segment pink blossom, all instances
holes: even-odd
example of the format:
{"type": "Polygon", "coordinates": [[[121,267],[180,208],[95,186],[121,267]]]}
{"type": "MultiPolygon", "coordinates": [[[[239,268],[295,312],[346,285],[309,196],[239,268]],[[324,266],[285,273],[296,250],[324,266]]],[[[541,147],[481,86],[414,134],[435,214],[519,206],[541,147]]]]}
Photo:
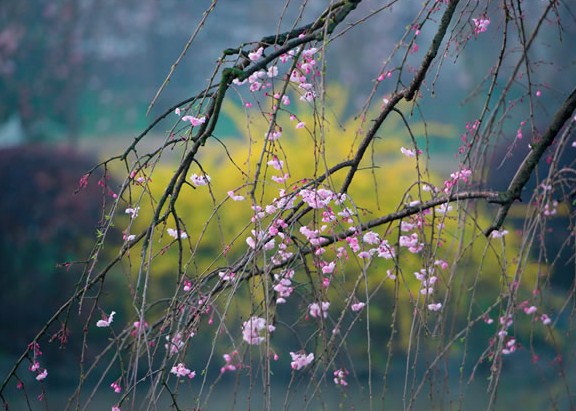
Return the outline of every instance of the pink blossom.
{"type": "Polygon", "coordinates": [[[114,405],[116,406],[112,406],[111,411],[121,411],[121,410],[118,406],[114,405]]]}
{"type": "Polygon", "coordinates": [[[443,260],[436,260],[434,263],[435,266],[440,266],[442,270],[443,269],[447,269],[449,266],[447,262],[443,260]]]}
{"type": "Polygon", "coordinates": [[[510,340],[506,342],[505,346],[502,350],[502,354],[507,355],[511,354],[511,353],[515,352],[516,348],[517,348],[516,341],[514,338],[511,338],[510,340]]]}
{"type": "Polygon", "coordinates": [[[197,117],[186,115],[188,116],[183,116],[181,119],[186,122],[186,121],[191,123],[192,126],[197,126],[201,124],[204,124],[206,120],[206,117],[204,116],[197,118],[197,117]]]}
{"type": "Polygon", "coordinates": [[[378,234],[374,232],[370,231],[366,233],[365,233],[363,237],[363,242],[368,243],[366,244],[374,245],[380,243],[380,239],[378,234]]]}
{"type": "Polygon", "coordinates": [[[274,141],[278,140],[281,136],[282,134],[282,130],[272,130],[271,132],[266,134],[266,139],[270,141],[274,141]]]}
{"type": "Polygon", "coordinates": [[[414,150],[406,149],[405,147],[401,147],[400,149],[401,153],[407,157],[415,157],[415,153],[416,154],[414,150]]]}
{"type": "Polygon", "coordinates": [[[273,332],[276,328],[272,325],[267,325],[265,319],[258,317],[253,316],[249,320],[244,322],[242,328],[243,338],[248,344],[253,345],[258,345],[262,343],[266,338],[262,335],[266,330],[269,332],[273,332]]]}
{"type": "Polygon", "coordinates": [[[183,377],[187,377],[191,379],[195,377],[196,374],[195,371],[192,371],[185,367],[184,363],[180,363],[173,367],[172,367],[170,372],[178,377],[178,378],[183,377]]]}
{"type": "Polygon", "coordinates": [[[335,268],[335,263],[336,262],[332,261],[330,263],[323,266],[322,269],[323,274],[332,274],[335,268]]]}
{"type": "Polygon", "coordinates": [[[287,181],[289,178],[290,177],[288,173],[286,173],[282,176],[271,176],[271,179],[275,182],[281,184],[287,181]]]}
{"type": "Polygon", "coordinates": [[[370,252],[366,251],[362,251],[358,253],[357,256],[362,259],[369,259],[371,256],[370,252]]]}
{"type": "Polygon", "coordinates": [[[200,175],[200,176],[196,174],[192,174],[190,177],[191,181],[192,179],[192,184],[197,187],[200,186],[204,186],[209,184],[211,180],[210,176],[206,174],[200,175]]]}
{"type": "Polygon", "coordinates": [[[474,34],[477,35],[480,33],[487,31],[487,29],[490,23],[490,19],[486,18],[473,18],[472,21],[474,25],[474,34]]]}
{"type": "Polygon", "coordinates": [[[182,115],[181,114],[181,112],[180,108],[176,108],[175,110],[175,114],[178,116],[182,115]]]}
{"type": "Polygon", "coordinates": [[[509,233],[508,232],[507,230],[502,230],[500,231],[496,230],[492,232],[491,235],[492,238],[502,238],[509,233]]]}
{"type": "Polygon", "coordinates": [[[290,352],[291,358],[292,356],[291,368],[295,370],[299,370],[305,367],[314,361],[314,354],[312,353],[308,354],[304,353],[298,353],[290,352]]]}
{"type": "Polygon", "coordinates": [[[399,241],[399,245],[402,247],[412,247],[418,244],[418,234],[414,233],[412,235],[408,236],[400,236],[399,241]]]}
{"type": "Polygon", "coordinates": [[[348,376],[349,372],[345,369],[340,369],[335,371],[334,370],[333,376],[334,376],[333,380],[336,385],[347,386],[348,384],[346,380],[344,379],[348,376]]]}
{"type": "Polygon", "coordinates": [[[181,238],[179,239],[184,239],[188,238],[188,237],[187,233],[182,230],[181,229],[179,234],[176,229],[170,228],[168,228],[167,231],[168,235],[173,238],[176,239],[181,238]]]}
{"type": "Polygon", "coordinates": [[[41,381],[45,379],[46,378],[48,374],[47,369],[45,369],[37,375],[36,378],[37,381],[41,381]]]}
{"type": "Polygon", "coordinates": [[[310,48],[302,51],[302,56],[306,58],[312,58],[315,53],[317,52],[317,48],[313,47],[310,48]]]}
{"type": "Polygon", "coordinates": [[[289,297],[292,293],[294,289],[293,289],[291,280],[288,278],[283,278],[278,281],[278,282],[273,288],[279,295],[280,297],[276,300],[278,304],[279,303],[283,303],[286,301],[285,298],[289,297]]]}
{"type": "Polygon", "coordinates": [[[267,71],[267,76],[270,78],[276,77],[278,74],[278,68],[275,66],[271,66],[267,71]]]}
{"type": "Polygon", "coordinates": [[[140,207],[136,207],[134,208],[126,208],[125,213],[130,215],[131,219],[137,218],[140,207]]]}
{"type": "Polygon", "coordinates": [[[267,164],[277,170],[282,170],[284,163],[281,159],[280,161],[275,155],[274,158],[271,160],[267,162],[267,164]]]}
{"type": "Polygon", "coordinates": [[[283,105],[287,105],[286,106],[290,105],[290,99],[287,95],[283,95],[281,100],[283,105]]]}
{"type": "Polygon", "coordinates": [[[394,248],[390,246],[387,240],[383,240],[380,244],[377,250],[378,254],[378,257],[386,259],[393,259],[395,256],[395,252],[394,248]]]}
{"type": "Polygon", "coordinates": [[[248,54],[248,58],[252,61],[257,61],[262,57],[263,51],[263,47],[259,47],[255,52],[251,52],[248,54]]]}
{"type": "Polygon", "coordinates": [[[323,302],[317,303],[315,302],[310,304],[308,308],[309,312],[310,315],[315,318],[324,317],[322,318],[327,318],[328,314],[328,311],[330,304],[329,302],[323,302]]]}
{"type": "Polygon", "coordinates": [[[169,352],[169,356],[171,356],[178,353],[185,345],[184,341],[182,340],[182,336],[180,333],[176,333],[171,339],[170,336],[166,336],[166,340],[167,342],[164,346],[167,351],[169,352]]]}
{"type": "Polygon", "coordinates": [[[351,310],[355,312],[357,312],[361,310],[365,307],[366,304],[363,302],[358,302],[351,305],[351,310]]]}
{"type": "Polygon", "coordinates": [[[531,307],[526,307],[524,308],[524,312],[528,315],[534,314],[537,310],[537,307],[535,306],[529,306],[531,307]]]}
{"type": "Polygon", "coordinates": [[[246,198],[240,195],[235,195],[234,191],[228,191],[227,193],[230,198],[234,201],[242,201],[246,198]]]}
{"type": "Polygon", "coordinates": [[[316,97],[316,93],[312,90],[309,90],[300,97],[301,102],[302,101],[305,101],[310,103],[313,102],[316,97]]]}
{"type": "Polygon", "coordinates": [[[402,221],[400,227],[401,231],[405,232],[410,231],[412,231],[415,227],[415,225],[407,222],[406,221],[402,221]]]}
{"type": "Polygon", "coordinates": [[[118,382],[113,382],[110,386],[114,391],[116,393],[121,393],[122,389],[118,382]]]}
{"type": "Polygon", "coordinates": [[[436,211],[440,214],[447,214],[447,213],[452,211],[453,209],[453,207],[447,203],[444,203],[437,207],[436,206],[436,211]]]}
{"type": "Polygon", "coordinates": [[[255,240],[251,237],[247,237],[246,240],[247,245],[251,248],[254,249],[256,248],[256,244],[255,240]]]}
{"type": "Polygon", "coordinates": [[[136,336],[136,335],[144,333],[148,327],[149,326],[147,322],[145,320],[142,324],[140,321],[135,321],[133,324],[133,329],[131,333],[132,336],[136,336]]]}
{"type": "Polygon", "coordinates": [[[236,275],[234,272],[222,271],[218,273],[219,278],[220,278],[224,281],[233,281],[236,275]]]}
{"type": "Polygon", "coordinates": [[[427,306],[429,310],[434,311],[439,311],[442,307],[442,303],[438,302],[439,303],[432,303],[427,306]]]}
{"type": "Polygon", "coordinates": [[[96,324],[97,327],[109,327],[112,322],[113,322],[113,318],[116,313],[115,311],[112,311],[108,317],[104,316],[104,318],[98,321],[96,324]]]}
{"type": "Polygon", "coordinates": [[[548,325],[551,324],[552,320],[550,318],[547,314],[542,314],[540,317],[540,319],[544,325],[548,325]]]}
{"type": "Polygon", "coordinates": [[[297,122],[296,129],[300,129],[305,127],[305,122],[299,122],[298,124],[297,122]]]}
{"type": "Polygon", "coordinates": [[[242,368],[242,365],[237,351],[233,351],[232,353],[228,354],[224,354],[223,357],[226,363],[222,368],[221,366],[220,373],[222,374],[228,371],[235,371],[238,369],[242,368]]]}

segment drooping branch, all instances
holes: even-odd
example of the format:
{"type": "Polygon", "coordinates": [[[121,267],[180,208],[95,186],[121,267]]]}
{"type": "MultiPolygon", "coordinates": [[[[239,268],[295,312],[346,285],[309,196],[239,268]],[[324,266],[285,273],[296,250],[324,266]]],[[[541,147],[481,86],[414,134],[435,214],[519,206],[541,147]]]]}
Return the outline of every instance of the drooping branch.
{"type": "Polygon", "coordinates": [[[390,112],[395,109],[397,104],[403,99],[411,101],[423,82],[432,62],[436,55],[445,36],[459,1],[460,0],[452,0],[443,15],[437,32],[426,55],[425,56],[410,86],[392,95],[380,114],[362,141],[354,157],[354,162],[344,182],[340,191],[343,193],[347,191],[366,151],[390,112]]]}
{"type": "Polygon", "coordinates": [[[497,215],[491,226],[484,232],[487,237],[495,230],[500,229],[513,203],[517,200],[521,199],[522,190],[532,175],[538,163],[544,154],[547,148],[551,146],[565,124],[571,117],[576,108],[576,87],[567,98],[555,114],[553,119],[545,134],[542,137],[540,141],[532,145],[531,150],[527,155],[515,174],[508,187],[507,191],[502,194],[504,202],[500,207],[497,215]]]}

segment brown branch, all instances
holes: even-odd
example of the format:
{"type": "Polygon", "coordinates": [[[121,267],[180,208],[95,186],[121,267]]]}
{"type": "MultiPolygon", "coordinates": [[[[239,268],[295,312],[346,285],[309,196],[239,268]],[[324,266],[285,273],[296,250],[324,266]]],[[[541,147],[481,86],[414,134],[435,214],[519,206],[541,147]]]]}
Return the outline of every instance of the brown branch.
{"type": "Polygon", "coordinates": [[[409,101],[412,100],[424,79],[429,69],[432,62],[436,55],[449,26],[459,0],[452,0],[443,15],[438,30],[424,59],[410,86],[391,96],[388,102],[361,143],[353,160],[353,164],[340,190],[341,193],[345,193],[350,185],[355,174],[364,155],[382,124],[389,114],[403,98],[409,101]]]}
{"type": "Polygon", "coordinates": [[[509,186],[506,192],[502,193],[502,204],[494,221],[490,227],[485,231],[485,235],[489,236],[492,231],[497,230],[501,227],[512,205],[516,200],[520,200],[521,194],[524,187],[532,175],[536,166],[548,147],[550,147],[566,122],[571,118],[572,114],[576,108],[576,87],[557,111],[547,131],[542,137],[540,142],[533,144],[532,149],[528,154],[518,169],[509,186]]]}

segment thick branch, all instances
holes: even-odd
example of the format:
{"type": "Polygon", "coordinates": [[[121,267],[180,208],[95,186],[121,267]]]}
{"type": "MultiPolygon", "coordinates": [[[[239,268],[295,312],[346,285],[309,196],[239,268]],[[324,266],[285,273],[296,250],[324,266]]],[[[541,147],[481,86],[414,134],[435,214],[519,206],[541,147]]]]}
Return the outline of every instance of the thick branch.
{"type": "Polygon", "coordinates": [[[576,108],[576,88],[575,88],[556,113],[546,133],[542,136],[541,141],[533,145],[531,150],[526,157],[518,169],[507,190],[503,195],[505,201],[501,206],[493,223],[485,232],[487,237],[492,231],[497,230],[501,227],[513,203],[520,198],[522,190],[531,177],[536,166],[548,147],[552,144],[566,122],[571,118],[572,114],[576,108]]]}

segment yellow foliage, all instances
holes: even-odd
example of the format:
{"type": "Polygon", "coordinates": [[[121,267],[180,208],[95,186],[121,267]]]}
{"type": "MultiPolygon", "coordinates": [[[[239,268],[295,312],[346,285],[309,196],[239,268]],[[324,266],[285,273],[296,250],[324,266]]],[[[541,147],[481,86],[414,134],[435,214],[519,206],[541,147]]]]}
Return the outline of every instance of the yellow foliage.
{"type": "MultiPolygon", "coordinates": [[[[279,189],[284,189],[289,193],[311,179],[323,176],[328,169],[352,157],[361,142],[373,116],[343,120],[346,96],[340,89],[330,89],[331,101],[339,104],[328,107],[323,115],[301,104],[294,114],[280,109],[275,122],[282,125],[282,136],[276,141],[263,144],[270,128],[268,118],[259,112],[229,104],[224,109],[244,135],[229,136],[221,141],[209,139],[200,156],[188,174],[209,175],[211,183],[206,186],[185,185],[178,197],[176,212],[188,237],[183,241],[182,272],[178,269],[178,242],[166,234],[167,228],[177,228],[173,219],[158,227],[153,239],[154,252],[151,261],[152,295],[156,298],[166,297],[181,273],[192,279],[201,278],[218,267],[228,267],[249,248],[245,241],[255,225],[250,221],[254,213],[252,205],[265,206],[280,196],[279,189]],[[285,163],[281,172],[266,164],[275,158],[285,163]],[[290,175],[285,185],[272,181],[271,176],[280,176],[285,172],[290,175]],[[229,190],[247,199],[234,202],[228,195],[229,190]],[[295,128],[302,121],[306,127],[295,128]]],[[[408,346],[415,309],[421,310],[422,321],[433,321],[434,315],[424,308],[432,299],[419,293],[421,284],[413,274],[423,268],[432,268],[438,258],[452,263],[446,270],[436,269],[440,292],[433,301],[443,301],[445,295],[457,322],[466,324],[469,309],[472,317],[478,316],[502,295],[508,295],[518,272],[524,277],[522,284],[535,284],[538,268],[518,259],[520,239],[510,233],[504,240],[485,238],[480,231],[490,224],[486,212],[454,204],[454,209],[445,217],[437,212],[426,217],[429,225],[418,232],[428,244],[418,256],[401,248],[396,259],[369,262],[357,258],[348,250],[349,260],[340,262],[328,294],[322,291],[320,270],[313,270],[314,287],[310,288],[308,273],[298,272],[294,279],[303,302],[296,309],[305,314],[305,303],[322,298],[329,299],[335,309],[343,309],[353,294],[361,302],[371,297],[369,308],[372,321],[389,335],[394,305],[398,308],[396,328],[400,336],[396,347],[404,349],[408,346]],[[387,270],[397,275],[396,281],[388,279],[387,270]],[[444,223],[444,228],[438,233],[438,223],[444,223]]],[[[386,122],[361,164],[348,193],[356,213],[355,220],[357,224],[391,213],[413,200],[426,200],[431,197],[416,182],[442,187],[442,177],[426,172],[424,159],[406,158],[399,153],[402,146],[415,149],[400,118],[386,122]]],[[[247,318],[255,311],[264,311],[264,301],[270,301],[272,279],[267,275],[252,280],[248,286],[250,291],[236,290],[235,300],[227,309],[229,314],[247,318]]],[[[163,192],[177,165],[159,165],[149,186],[150,193],[140,204],[140,216],[135,220],[130,232],[139,232],[150,218],[153,206],[163,192]]],[[[394,246],[401,234],[397,221],[373,229],[394,246]]],[[[348,171],[346,166],[321,184],[337,193],[348,171]]],[[[420,123],[411,128],[419,142],[425,129],[420,123]]],[[[332,259],[341,243],[329,248],[323,260],[332,259]]],[[[452,128],[435,125],[435,133],[449,134],[452,128]]],[[[321,210],[302,222],[319,221],[321,210]]],[[[291,227],[291,234],[298,237],[298,227],[291,227]]],[[[505,309],[496,304],[495,313],[505,309]]],[[[135,247],[133,256],[142,252],[135,247]]]]}

